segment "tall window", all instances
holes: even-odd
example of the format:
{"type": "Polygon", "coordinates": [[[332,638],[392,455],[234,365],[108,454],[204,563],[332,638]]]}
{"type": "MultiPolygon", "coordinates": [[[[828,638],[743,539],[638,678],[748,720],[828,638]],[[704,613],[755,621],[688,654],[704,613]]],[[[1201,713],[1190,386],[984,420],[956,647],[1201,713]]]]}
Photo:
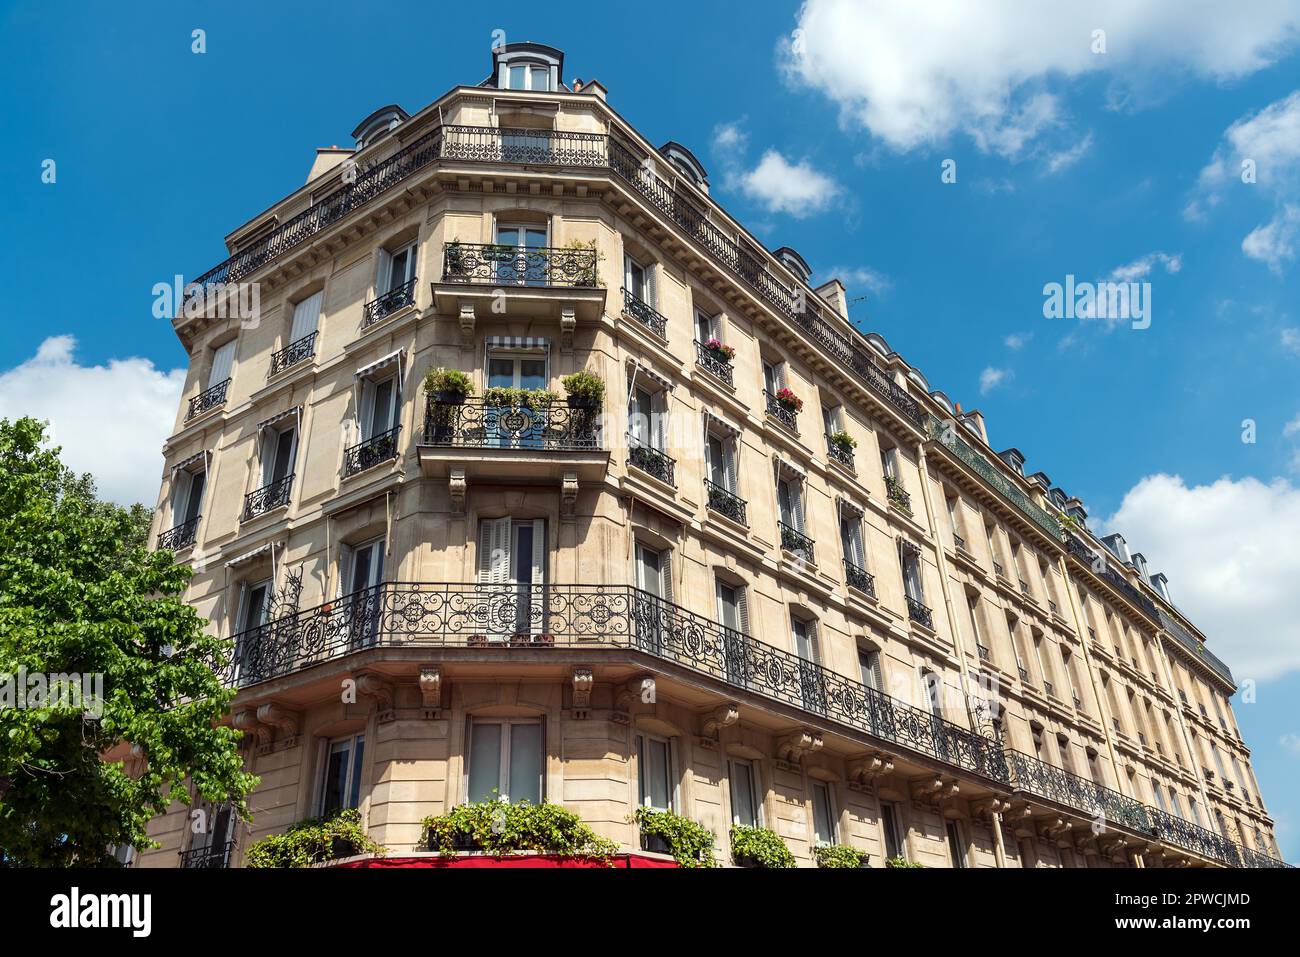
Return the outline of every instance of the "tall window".
{"type": "Polygon", "coordinates": [[[365,379],[361,383],[360,431],[362,441],[367,441],[390,431],[396,424],[398,404],[398,382],[395,374],[381,379],[365,379]]]}
{"type": "Polygon", "coordinates": [[[665,452],[666,440],[666,395],[664,391],[638,381],[631,390],[628,409],[629,436],[632,444],[665,452]]]}
{"type": "Polygon", "coordinates": [[[281,426],[266,425],[262,431],[261,463],[262,467],[261,482],[263,487],[276,485],[293,475],[296,452],[296,427],[293,423],[294,419],[289,419],[281,426]]]}
{"type": "Polygon", "coordinates": [[[919,553],[919,549],[904,540],[899,542],[899,555],[903,578],[904,588],[906,596],[921,605],[925,605],[925,597],[923,587],[919,553]]]}
{"type": "Polygon", "coordinates": [[[861,517],[842,508],[840,514],[839,526],[841,542],[845,561],[860,569],[865,569],[865,551],[862,533],[862,522],[861,517]]]}
{"type": "Polygon", "coordinates": [[[379,538],[353,546],[344,546],[341,579],[343,595],[350,596],[347,620],[353,642],[365,645],[373,642],[378,632],[382,599],[378,586],[383,579],[385,539],[379,538]]]}
{"type": "Polygon", "coordinates": [[[726,628],[742,634],[748,634],[748,620],[745,588],[733,586],[721,580],[715,580],[717,612],[720,623],[726,628]]]}
{"type": "Polygon", "coordinates": [[[289,343],[299,342],[317,331],[323,298],[323,289],[295,303],[289,337],[289,343]]]}
{"type": "Polygon", "coordinates": [[[880,454],[883,474],[885,478],[897,482],[899,479],[899,469],[897,455],[897,449],[892,446],[886,446],[882,445],[880,449],[880,454]]]}
{"type": "Polygon", "coordinates": [[[200,517],[202,499],[206,483],[206,469],[201,466],[191,469],[178,469],[175,475],[172,500],[173,524],[177,526],[187,524],[200,517]]]}
{"type": "Polygon", "coordinates": [[[1067,737],[1061,733],[1056,736],[1058,752],[1060,756],[1061,767],[1068,772],[1073,774],[1074,770],[1069,741],[1067,737]]]}
{"type": "Polygon", "coordinates": [[[480,583],[498,586],[489,590],[487,599],[491,604],[489,620],[495,631],[489,638],[497,640],[514,635],[546,633],[546,528],[544,519],[514,519],[508,516],[496,519],[480,519],[478,527],[477,556],[477,578],[480,583]]]}
{"type": "Polygon", "coordinates": [[[785,372],[784,363],[763,360],[764,388],[769,395],[775,396],[785,385],[785,372]]]}
{"type": "Polygon", "coordinates": [[[236,340],[231,340],[214,349],[206,388],[211,388],[225,381],[231,377],[236,346],[236,340]]]}
{"type": "MultiPolygon", "coordinates": [[[[487,356],[487,388],[534,390],[545,389],[548,384],[548,352],[543,348],[507,348],[491,346],[487,356]]],[[[547,420],[545,412],[522,409],[485,410],[486,440],[491,447],[527,448],[539,448],[543,445],[547,420]]]]}
{"type": "Polygon", "coordinates": [[[628,254],[624,256],[624,285],[627,292],[650,307],[655,307],[653,275],[650,268],[628,254]]]}
{"type": "Polygon", "coordinates": [[[549,279],[549,266],[548,257],[536,251],[548,245],[548,227],[543,224],[522,224],[498,223],[496,229],[496,244],[513,249],[515,254],[513,258],[504,258],[496,262],[495,275],[496,281],[509,284],[544,285],[549,279]]]}
{"type": "Polygon", "coordinates": [[[361,774],[365,742],[364,735],[359,735],[330,741],[326,744],[321,797],[320,815],[328,815],[343,808],[355,808],[359,806],[361,774]]]}
{"type": "Polygon", "coordinates": [[[824,711],[825,707],[824,681],[818,666],[819,658],[815,623],[804,619],[796,615],[790,615],[790,625],[794,641],[795,651],[800,660],[800,685],[804,705],[807,709],[815,711],[824,711]]]}
{"type": "Polygon", "coordinates": [[[945,828],[951,866],[958,869],[965,868],[967,863],[965,844],[961,835],[959,822],[949,819],[945,823],[945,828]]]}
{"type": "Polygon", "coordinates": [[[641,806],[659,810],[670,810],[674,808],[671,768],[671,744],[667,739],[641,734],[637,734],[638,778],[641,806]]]}
{"type": "Polygon", "coordinates": [[[859,670],[862,682],[868,687],[878,691],[885,691],[885,686],[883,676],[881,654],[877,649],[859,648],[858,653],[859,670]]]}
{"type": "Polygon", "coordinates": [[[757,786],[753,764],[748,761],[734,759],[729,762],[730,772],[730,792],[733,823],[744,826],[755,827],[759,825],[759,802],[757,798],[757,786]]]}
{"type": "Polygon", "coordinates": [[[881,826],[886,858],[892,859],[904,856],[902,834],[900,828],[900,818],[897,804],[888,802],[880,802],[881,826]]]}
{"type": "Polygon", "coordinates": [[[719,335],[717,318],[709,315],[702,310],[696,308],[695,314],[696,338],[701,343],[706,343],[719,335]]]}
{"type": "Polygon", "coordinates": [[[512,802],[526,800],[537,805],[543,799],[543,746],[542,723],[537,719],[474,719],[470,723],[467,778],[467,800],[472,803],[500,798],[512,802]]]}
{"type": "Polygon", "coordinates": [[[710,482],[716,487],[735,494],[737,490],[736,441],[734,436],[720,434],[715,428],[711,428],[706,432],[705,455],[706,473],[710,482]]]}
{"type": "Polygon", "coordinates": [[[942,681],[937,673],[928,669],[922,669],[921,674],[923,690],[925,697],[925,707],[937,718],[943,718],[943,698],[942,681]]]}
{"type": "Polygon", "coordinates": [[[380,250],[379,263],[379,274],[377,278],[376,293],[380,296],[401,288],[414,279],[415,257],[415,243],[411,242],[391,250],[380,250]]]}
{"type": "Polygon", "coordinates": [[[509,65],[506,70],[506,87],[511,90],[538,91],[546,92],[550,90],[550,69],[547,65],[539,64],[520,63],[509,65]]]}
{"type": "Polygon", "coordinates": [[[829,785],[820,781],[814,781],[811,788],[812,794],[813,827],[815,844],[836,844],[836,834],[837,830],[832,808],[832,803],[829,785]]]}

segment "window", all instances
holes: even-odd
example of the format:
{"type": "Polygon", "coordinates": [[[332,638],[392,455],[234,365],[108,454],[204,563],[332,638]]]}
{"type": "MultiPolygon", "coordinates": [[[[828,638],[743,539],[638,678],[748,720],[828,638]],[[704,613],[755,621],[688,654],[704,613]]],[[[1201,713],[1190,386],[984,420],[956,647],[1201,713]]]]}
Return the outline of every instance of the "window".
{"type": "Polygon", "coordinates": [[[206,469],[201,466],[192,469],[180,469],[176,471],[172,500],[172,510],[173,524],[179,526],[187,524],[200,517],[202,498],[206,482],[206,469]]]}
{"type": "Polygon", "coordinates": [[[820,660],[816,634],[816,624],[792,614],[789,619],[795,651],[800,660],[799,669],[800,690],[804,705],[809,710],[821,712],[825,710],[825,699],[824,682],[818,664],[820,660]]]}
{"type": "MultiPolygon", "coordinates": [[[[548,353],[545,348],[511,349],[490,346],[487,357],[486,373],[487,387],[532,390],[545,389],[549,382],[548,353]]],[[[488,432],[485,438],[488,446],[507,448],[542,448],[547,419],[545,413],[521,408],[508,414],[494,413],[485,416],[488,432]]]]}
{"type": "MultiPolygon", "coordinates": [[[[192,858],[197,857],[199,863],[210,865],[224,864],[226,860],[226,844],[233,839],[236,817],[232,805],[227,802],[216,804],[205,802],[202,808],[203,816],[194,823],[201,824],[202,830],[192,834],[188,849],[192,858]]],[[[133,852],[133,848],[126,848],[133,852]]]]}
{"type": "Polygon", "coordinates": [[[922,683],[925,699],[925,705],[932,715],[938,718],[943,718],[943,698],[942,681],[937,673],[928,669],[922,669],[921,673],[922,683]]]}
{"type": "Polygon", "coordinates": [[[1073,775],[1074,771],[1069,742],[1068,738],[1062,734],[1057,734],[1057,746],[1060,757],[1061,767],[1066,771],[1073,775]]]}
{"type": "Polygon", "coordinates": [[[236,634],[266,624],[269,608],[271,589],[271,582],[267,580],[243,587],[236,627],[236,634]]]}
{"type": "Polygon", "coordinates": [[[824,428],[824,433],[828,437],[841,430],[841,408],[837,406],[834,407],[822,406],[822,413],[824,428]]]}
{"type": "Polygon", "coordinates": [[[1178,793],[1173,786],[1169,786],[1169,791],[1170,805],[1174,813],[1180,818],[1184,817],[1179,799],[1178,798],[1178,793]]]}
{"type": "Polygon", "coordinates": [[[1092,748],[1087,748],[1086,753],[1090,777],[1094,783],[1104,786],[1105,782],[1100,765],[1098,752],[1092,748]]]}
{"type": "Polygon", "coordinates": [[[385,540],[380,538],[359,545],[343,547],[340,584],[344,590],[340,597],[348,596],[349,607],[346,621],[353,641],[363,645],[371,643],[377,635],[382,598],[377,588],[383,577],[385,540]]]}
{"type": "Polygon", "coordinates": [[[965,540],[962,534],[962,526],[960,518],[960,499],[954,495],[947,498],[946,502],[950,523],[950,528],[954,537],[954,544],[958,547],[965,548],[965,540]]]}
{"type": "Polygon", "coordinates": [[[629,436],[633,445],[661,451],[665,451],[666,437],[666,397],[663,389],[655,390],[637,383],[631,390],[628,407],[629,436]]]}
{"type": "Polygon", "coordinates": [[[514,802],[525,800],[535,804],[541,803],[543,796],[543,749],[542,722],[537,719],[474,719],[470,723],[467,778],[467,801],[472,803],[498,799],[514,802]]]}
{"type": "Polygon", "coordinates": [[[840,521],[840,535],[844,558],[849,563],[860,569],[865,569],[865,554],[860,517],[841,510],[840,521]]]}
{"type": "Polygon", "coordinates": [[[505,517],[496,519],[480,519],[478,529],[477,556],[477,581],[499,587],[489,589],[489,620],[496,631],[486,637],[496,642],[514,636],[545,634],[547,626],[544,595],[546,579],[546,528],[544,519],[515,519],[505,517]]]}
{"type": "Polygon", "coordinates": [[[836,844],[836,824],[832,811],[832,805],[829,785],[824,782],[814,781],[812,785],[812,802],[814,839],[816,844],[836,844]]]}
{"type": "Polygon", "coordinates": [[[715,586],[718,618],[723,627],[742,634],[748,634],[747,602],[744,588],[733,586],[720,580],[715,580],[715,586]]]}
{"type": "Polygon", "coordinates": [[[645,304],[653,307],[655,303],[654,298],[653,279],[651,270],[632,257],[625,254],[624,261],[624,286],[628,293],[645,304]]]}
{"type": "Polygon", "coordinates": [[[706,473],[711,484],[735,495],[738,487],[736,461],[736,440],[734,436],[722,436],[714,429],[709,429],[706,433],[705,451],[706,465],[706,473]]]}
{"type": "Polygon", "coordinates": [[[1168,809],[1164,801],[1160,786],[1156,781],[1151,780],[1151,788],[1154,799],[1160,811],[1168,813],[1168,809]]]}
{"type": "Polygon", "coordinates": [[[367,441],[387,433],[396,426],[398,402],[398,381],[395,375],[378,380],[364,379],[361,384],[360,423],[361,441],[367,441]]]}
{"type": "Polygon", "coordinates": [[[881,655],[878,650],[859,648],[858,653],[858,659],[861,679],[864,685],[878,691],[884,691],[884,686],[881,655]]]}
{"type": "Polygon", "coordinates": [[[882,832],[886,858],[890,859],[904,857],[902,835],[900,829],[900,820],[897,805],[886,802],[881,802],[880,807],[882,832]]]}
{"type": "Polygon", "coordinates": [[[377,296],[381,296],[405,286],[414,279],[415,255],[415,244],[411,242],[391,250],[380,250],[379,261],[379,272],[376,285],[377,296]]]}
{"type": "Polygon", "coordinates": [[[966,598],[972,634],[980,661],[992,661],[991,650],[983,640],[979,623],[979,604],[980,598],[978,593],[967,593],[966,598]]]}
{"type": "Polygon", "coordinates": [[[1038,758],[1045,761],[1043,731],[1043,726],[1034,722],[1031,726],[1031,732],[1035,755],[1038,758]]]}
{"type": "Polygon", "coordinates": [[[759,807],[754,768],[751,762],[740,760],[730,760],[730,786],[733,823],[744,826],[755,827],[759,825],[759,807]]]}
{"type": "Polygon", "coordinates": [[[668,550],[659,550],[638,541],[635,550],[635,570],[637,587],[655,597],[668,601],[672,601],[672,587],[670,554],[668,550]]]}
{"type": "Polygon", "coordinates": [[[695,313],[696,335],[700,343],[706,343],[719,335],[717,318],[710,316],[702,310],[696,308],[695,313]]]}
{"type": "Polygon", "coordinates": [[[495,280],[507,284],[544,285],[548,282],[549,259],[535,250],[547,248],[549,236],[548,226],[544,224],[518,224],[498,223],[496,229],[496,245],[514,248],[515,255],[508,258],[504,257],[496,261],[494,271],[495,280]]]}
{"type": "Polygon", "coordinates": [[[323,298],[323,289],[299,301],[294,307],[288,343],[299,342],[317,331],[323,298]]]}
{"type": "Polygon", "coordinates": [[[229,379],[231,375],[236,344],[235,339],[213,349],[212,362],[208,377],[207,388],[212,388],[229,379]]]}
{"type": "Polygon", "coordinates": [[[550,90],[550,68],[543,64],[518,63],[508,65],[506,69],[506,88],[513,90],[538,91],[545,92],[550,90]]]}
{"type": "Polygon", "coordinates": [[[354,594],[374,587],[382,580],[385,540],[380,538],[347,549],[347,590],[344,594],[354,594]]]}
{"type": "Polygon", "coordinates": [[[672,810],[674,806],[671,773],[671,746],[667,739],[637,734],[638,778],[641,806],[659,810],[672,810]]]}
{"type": "Polygon", "coordinates": [[[359,806],[361,772],[365,746],[364,735],[356,735],[351,737],[330,741],[325,746],[325,758],[323,770],[323,779],[319,814],[328,815],[345,808],[355,808],[359,806]]]}
{"type": "Polygon", "coordinates": [[[261,443],[262,472],[260,481],[263,487],[274,486],[293,476],[296,453],[296,427],[293,419],[286,419],[281,426],[266,425],[262,430],[261,443]]]}
{"type": "Polygon", "coordinates": [[[925,601],[919,555],[919,549],[907,542],[900,540],[899,549],[899,555],[906,597],[917,603],[924,605],[925,601]]]}
{"type": "Polygon", "coordinates": [[[883,474],[885,478],[897,482],[899,479],[899,470],[897,460],[897,451],[895,447],[891,446],[882,446],[880,452],[883,474]]]}
{"type": "Polygon", "coordinates": [[[771,362],[767,360],[763,360],[764,387],[769,396],[775,396],[785,385],[785,370],[783,362],[771,362]]]}
{"type": "Polygon", "coordinates": [[[945,828],[951,864],[953,868],[964,869],[967,865],[965,847],[960,831],[959,823],[954,820],[946,820],[945,828]]]}

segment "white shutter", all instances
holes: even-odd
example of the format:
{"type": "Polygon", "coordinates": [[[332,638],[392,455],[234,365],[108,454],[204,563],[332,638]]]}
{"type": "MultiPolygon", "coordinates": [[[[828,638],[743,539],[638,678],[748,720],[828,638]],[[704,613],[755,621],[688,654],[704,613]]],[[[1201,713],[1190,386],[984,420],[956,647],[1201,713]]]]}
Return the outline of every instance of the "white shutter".
{"type": "Polygon", "coordinates": [[[353,547],[342,543],[339,550],[338,569],[336,592],[336,598],[342,598],[347,593],[345,583],[353,562],[353,547]]]}
{"type": "Polygon", "coordinates": [[[662,390],[654,394],[651,404],[652,414],[651,443],[652,447],[660,451],[666,451],[667,397],[667,390],[662,390]]]}
{"type": "Polygon", "coordinates": [[[792,502],[792,509],[795,529],[802,534],[807,534],[804,511],[804,484],[802,480],[790,481],[790,487],[792,502]]]}
{"type": "Polygon", "coordinates": [[[317,330],[323,296],[323,289],[296,304],[294,311],[289,338],[290,343],[296,342],[306,337],[317,330]]]}
{"type": "Polygon", "coordinates": [[[749,619],[747,605],[747,587],[741,587],[736,590],[738,629],[743,634],[749,635],[749,619]]]}
{"type": "Polygon", "coordinates": [[[661,586],[664,600],[669,603],[673,603],[673,589],[672,556],[671,550],[665,550],[660,553],[661,586]]]}
{"type": "Polygon", "coordinates": [[[734,436],[723,442],[724,470],[729,483],[728,490],[734,494],[738,494],[737,457],[737,447],[740,440],[734,436]]]}
{"type": "Polygon", "coordinates": [[[377,298],[389,291],[388,282],[391,271],[391,255],[387,250],[380,248],[377,252],[377,269],[375,281],[375,297],[377,298]]]}
{"type": "Polygon", "coordinates": [[[508,578],[510,560],[511,518],[508,517],[494,520],[480,520],[479,527],[477,565],[478,581],[483,584],[505,584],[508,578]]]}
{"type": "Polygon", "coordinates": [[[271,483],[278,446],[279,435],[276,430],[268,426],[263,428],[260,433],[261,453],[261,477],[260,486],[265,487],[271,483]]]}
{"type": "Polygon", "coordinates": [[[532,521],[533,533],[532,544],[530,593],[531,607],[530,621],[535,629],[539,629],[538,633],[546,633],[545,612],[545,559],[546,555],[545,522],[542,518],[532,521]]]}
{"type": "Polygon", "coordinates": [[[651,265],[644,268],[643,273],[645,285],[645,302],[652,308],[658,309],[657,294],[657,288],[654,265],[651,265]]]}
{"type": "Polygon", "coordinates": [[[232,340],[219,347],[214,351],[211,369],[208,381],[208,389],[223,382],[230,377],[233,366],[233,359],[237,340],[232,340]]]}

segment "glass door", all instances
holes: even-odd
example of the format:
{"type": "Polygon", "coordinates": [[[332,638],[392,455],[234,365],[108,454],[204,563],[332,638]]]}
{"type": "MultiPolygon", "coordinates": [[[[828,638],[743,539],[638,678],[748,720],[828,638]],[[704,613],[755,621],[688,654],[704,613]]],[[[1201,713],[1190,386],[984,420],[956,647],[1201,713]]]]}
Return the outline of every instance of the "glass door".
{"type": "Polygon", "coordinates": [[[635,551],[635,570],[636,584],[640,592],[638,599],[638,642],[646,650],[657,653],[661,650],[665,618],[667,613],[664,603],[668,596],[666,587],[667,561],[665,554],[638,542],[635,551]]]}
{"type": "Polygon", "coordinates": [[[379,586],[382,579],[385,539],[379,539],[353,548],[348,580],[349,612],[351,633],[354,642],[367,647],[375,641],[378,631],[382,600],[382,590],[379,586]]]}
{"type": "Polygon", "coordinates": [[[496,232],[496,243],[494,276],[497,282],[506,284],[529,285],[546,285],[549,279],[549,261],[545,251],[548,239],[546,226],[508,225],[498,225],[496,232]]]}
{"type": "Polygon", "coordinates": [[[799,659],[799,682],[804,705],[807,709],[819,712],[825,712],[825,692],[819,668],[816,663],[814,626],[800,618],[791,617],[791,625],[795,641],[796,652],[799,659]]]}
{"type": "MultiPolygon", "coordinates": [[[[484,407],[484,425],[486,442],[490,447],[535,449],[544,447],[549,409],[503,404],[484,407]]],[[[488,389],[544,390],[548,385],[547,360],[543,354],[494,354],[488,358],[488,389]]]]}

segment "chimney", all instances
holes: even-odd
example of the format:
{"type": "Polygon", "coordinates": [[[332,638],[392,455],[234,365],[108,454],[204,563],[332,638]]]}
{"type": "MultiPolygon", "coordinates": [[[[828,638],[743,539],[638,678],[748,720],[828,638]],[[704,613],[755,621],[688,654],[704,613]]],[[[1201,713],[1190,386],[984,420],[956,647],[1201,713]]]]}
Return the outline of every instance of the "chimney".
{"type": "Polygon", "coordinates": [[[353,148],[340,148],[335,145],[327,148],[318,148],[307,179],[308,183],[329,172],[338,166],[354,153],[353,148]]]}
{"type": "Polygon", "coordinates": [[[846,289],[839,279],[833,278],[814,291],[828,301],[842,318],[849,319],[846,289]]]}
{"type": "Polygon", "coordinates": [[[977,410],[972,410],[961,415],[961,421],[965,424],[970,424],[974,426],[976,433],[982,441],[986,444],[988,443],[984,418],[981,412],[977,410]]]}

